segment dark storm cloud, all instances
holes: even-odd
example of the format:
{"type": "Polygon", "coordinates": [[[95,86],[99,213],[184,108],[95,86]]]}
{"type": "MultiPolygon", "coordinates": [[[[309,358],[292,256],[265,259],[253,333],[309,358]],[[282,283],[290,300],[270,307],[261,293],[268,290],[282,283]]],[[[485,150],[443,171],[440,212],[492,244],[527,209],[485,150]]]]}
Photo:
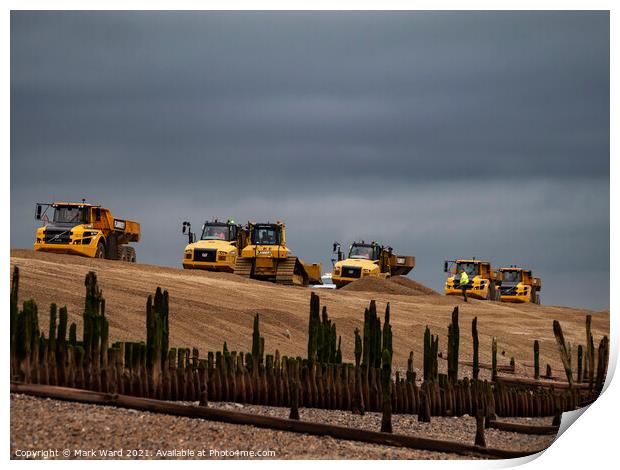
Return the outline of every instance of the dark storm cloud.
{"type": "Polygon", "coordinates": [[[526,263],[544,276],[544,299],[549,302],[598,307],[609,305],[609,14],[603,12],[435,13],[43,13],[15,12],[11,18],[11,136],[12,246],[27,246],[32,238],[31,204],[36,200],[90,198],[141,220],[144,234],[139,251],[142,261],[177,264],[182,242],[176,225],[187,216],[196,222],[213,215],[246,219],[286,219],[291,245],[305,258],[329,264],[329,245],[336,237],[344,244],[357,237],[380,238],[402,251],[419,256],[415,276],[438,289],[443,274],[438,269],[444,257],[477,255],[497,262],[526,263]],[[571,271],[589,285],[580,298],[573,293],[571,271]]]}

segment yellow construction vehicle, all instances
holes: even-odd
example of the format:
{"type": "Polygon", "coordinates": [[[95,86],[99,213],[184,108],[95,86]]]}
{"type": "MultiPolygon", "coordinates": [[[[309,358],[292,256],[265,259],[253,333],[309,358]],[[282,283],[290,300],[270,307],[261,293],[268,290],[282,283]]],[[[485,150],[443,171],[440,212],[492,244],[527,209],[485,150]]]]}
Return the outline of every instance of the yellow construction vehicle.
{"type": "Polygon", "coordinates": [[[196,236],[191,230],[191,223],[186,221],[182,225],[182,232],[188,236],[188,244],[185,248],[182,264],[185,269],[199,269],[233,273],[239,249],[244,246],[245,233],[241,226],[232,220],[220,222],[216,219],[212,221],[207,221],[203,224],[200,239],[196,241],[196,236]]]}
{"type": "Polygon", "coordinates": [[[498,293],[495,276],[490,263],[486,261],[478,260],[474,258],[469,260],[464,259],[456,260],[447,260],[444,264],[444,272],[449,273],[444,288],[445,295],[463,295],[463,289],[460,283],[461,273],[466,271],[469,281],[465,286],[468,297],[484,300],[498,300],[498,293]]]}
{"type": "Polygon", "coordinates": [[[499,290],[501,295],[500,299],[502,302],[521,303],[530,302],[536,304],[540,304],[540,300],[541,280],[532,276],[532,271],[514,266],[504,268],[500,268],[497,274],[497,282],[499,286],[499,290]]]}
{"type": "Polygon", "coordinates": [[[109,210],[98,205],[87,204],[83,199],[80,203],[63,202],[43,203],[36,204],[36,219],[43,221],[45,225],[37,229],[34,250],[39,251],[80,255],[87,257],[102,258],[132,262],[136,262],[136,253],[134,247],[127,245],[131,242],[138,242],[140,238],[140,224],[133,221],[114,218],[109,210]]]}
{"type": "Polygon", "coordinates": [[[345,260],[339,242],[333,243],[333,252],[337,255],[337,259],[332,260],[334,264],[331,279],[338,288],[362,278],[368,277],[387,278],[391,276],[408,274],[415,267],[415,257],[398,255],[394,254],[391,247],[385,247],[376,242],[367,243],[362,240],[354,242],[349,249],[348,256],[345,260]]]}
{"type": "Polygon", "coordinates": [[[260,223],[248,222],[246,229],[247,243],[241,250],[236,259],[234,273],[241,276],[257,279],[270,281],[280,284],[306,286],[310,284],[322,284],[320,263],[306,264],[300,259],[292,255],[291,250],[286,246],[285,227],[283,222],[271,223],[260,223]]]}

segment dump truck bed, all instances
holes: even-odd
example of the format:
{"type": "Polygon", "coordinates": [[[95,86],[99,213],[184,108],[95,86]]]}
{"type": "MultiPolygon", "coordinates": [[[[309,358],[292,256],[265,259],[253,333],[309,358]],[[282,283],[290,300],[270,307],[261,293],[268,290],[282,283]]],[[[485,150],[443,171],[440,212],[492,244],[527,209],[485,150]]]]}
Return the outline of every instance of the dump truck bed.
{"type": "Polygon", "coordinates": [[[140,224],[134,221],[122,219],[113,218],[113,230],[119,235],[119,239],[122,240],[121,243],[132,242],[138,242],[140,238],[140,224]]]}
{"type": "Polygon", "coordinates": [[[415,257],[413,256],[394,255],[394,259],[391,267],[391,273],[393,276],[400,275],[405,275],[409,273],[415,266],[415,257]]]}

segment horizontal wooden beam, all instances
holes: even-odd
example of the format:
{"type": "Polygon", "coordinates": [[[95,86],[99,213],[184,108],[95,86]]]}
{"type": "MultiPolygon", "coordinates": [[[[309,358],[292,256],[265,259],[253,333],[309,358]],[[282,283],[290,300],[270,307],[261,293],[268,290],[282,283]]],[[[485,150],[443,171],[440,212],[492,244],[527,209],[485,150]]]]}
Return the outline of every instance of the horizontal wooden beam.
{"type": "Polygon", "coordinates": [[[187,405],[152,399],[134,397],[125,395],[96,392],[70,388],[44,385],[11,382],[11,392],[27,394],[35,396],[90,404],[105,405],[207,420],[243,425],[248,425],[285,431],[332,437],[338,439],[351,440],[382,445],[402,447],[420,450],[470,455],[475,454],[504,459],[522,457],[542,451],[543,449],[532,451],[520,451],[489,448],[456,442],[431,439],[406,435],[392,434],[298,420],[293,420],[192,405],[187,405]]]}
{"type": "Polygon", "coordinates": [[[553,435],[557,434],[559,430],[559,426],[546,425],[529,425],[517,423],[492,420],[488,423],[489,427],[503,431],[527,434],[542,435],[553,435]]]}
{"type": "MultiPolygon", "coordinates": [[[[568,382],[545,380],[538,380],[530,378],[499,375],[498,374],[497,381],[501,382],[505,385],[539,387],[549,388],[552,386],[556,389],[568,389],[569,385],[568,382]]],[[[590,387],[585,383],[573,383],[573,389],[586,390],[590,387]]]]}

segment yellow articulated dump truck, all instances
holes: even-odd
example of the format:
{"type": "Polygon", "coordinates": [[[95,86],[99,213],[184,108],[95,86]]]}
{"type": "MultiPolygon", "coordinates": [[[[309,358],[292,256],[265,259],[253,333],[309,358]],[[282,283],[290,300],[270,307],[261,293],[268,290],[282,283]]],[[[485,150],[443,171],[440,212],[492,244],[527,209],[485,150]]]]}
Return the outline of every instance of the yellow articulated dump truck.
{"type": "Polygon", "coordinates": [[[333,251],[337,256],[332,273],[332,281],[338,288],[362,278],[368,277],[385,278],[392,276],[408,274],[415,267],[415,257],[394,254],[391,247],[385,247],[374,241],[369,243],[362,241],[356,241],[350,246],[348,255],[345,259],[338,242],[333,243],[333,251]]]}
{"type": "Polygon", "coordinates": [[[540,298],[541,282],[540,278],[533,277],[531,270],[510,266],[512,267],[500,268],[497,275],[497,281],[501,295],[501,302],[522,303],[530,302],[536,304],[540,304],[540,298]]]}
{"type": "Polygon", "coordinates": [[[131,242],[138,242],[140,238],[140,224],[133,221],[114,218],[109,209],[97,205],[87,204],[83,199],[81,203],[64,202],[42,203],[36,204],[36,219],[44,222],[44,226],[37,228],[34,250],[39,251],[80,255],[87,257],[136,262],[136,253],[134,247],[127,245],[131,242]]]}
{"type": "Polygon", "coordinates": [[[283,222],[271,223],[261,223],[249,222],[245,228],[247,243],[241,250],[236,259],[234,273],[244,277],[274,282],[280,284],[306,286],[310,284],[322,284],[320,263],[308,264],[293,255],[291,251],[286,245],[285,226],[283,222]]]}
{"type": "Polygon", "coordinates": [[[197,240],[195,235],[191,230],[191,223],[186,221],[182,225],[182,232],[188,236],[188,244],[185,248],[182,263],[184,269],[199,269],[234,273],[235,262],[240,248],[244,245],[245,233],[240,225],[231,220],[222,223],[216,219],[212,221],[207,221],[203,224],[200,239],[197,240]]]}
{"type": "Polygon", "coordinates": [[[444,291],[446,295],[463,295],[463,287],[460,282],[463,271],[467,274],[468,282],[464,285],[468,297],[484,300],[498,300],[499,293],[497,287],[495,276],[490,263],[486,261],[478,260],[474,258],[469,260],[465,259],[444,261],[444,272],[448,273],[448,277],[446,281],[444,291]]]}

